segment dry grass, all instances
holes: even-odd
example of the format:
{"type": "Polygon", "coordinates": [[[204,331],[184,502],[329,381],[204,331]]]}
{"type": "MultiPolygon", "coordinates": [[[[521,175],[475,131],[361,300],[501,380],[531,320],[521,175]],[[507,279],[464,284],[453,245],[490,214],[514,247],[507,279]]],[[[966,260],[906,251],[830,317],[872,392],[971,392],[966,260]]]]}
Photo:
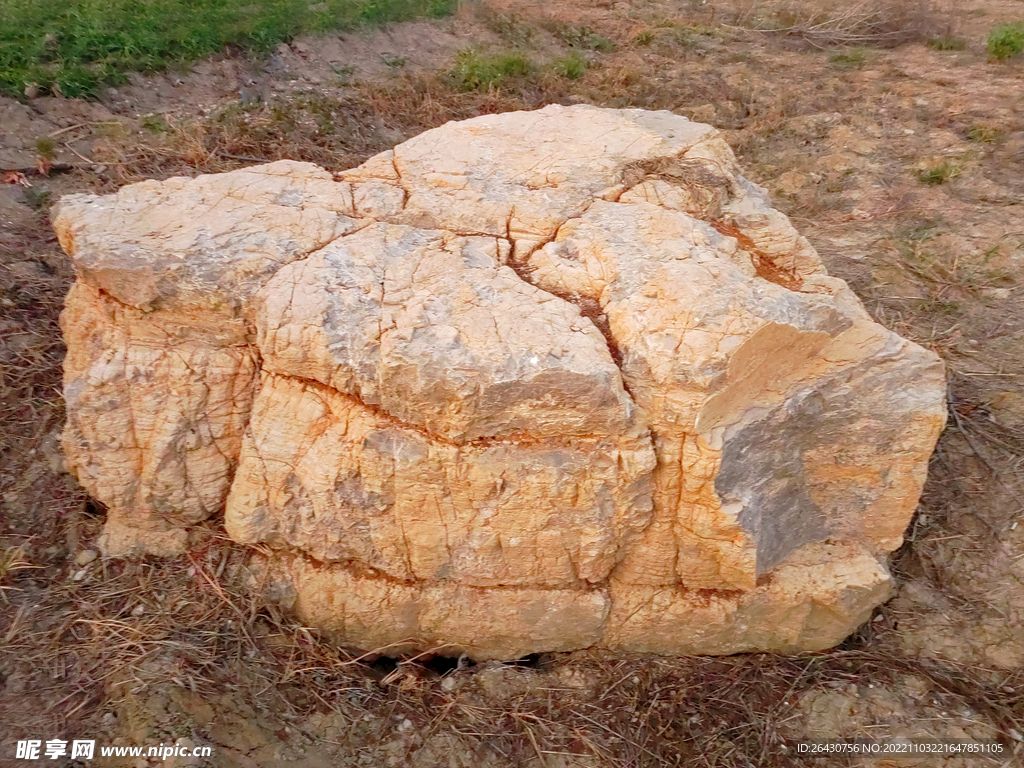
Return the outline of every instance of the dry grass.
{"type": "Polygon", "coordinates": [[[7,596],[6,591],[16,588],[3,583],[10,577],[20,571],[37,567],[32,564],[25,556],[26,544],[6,547],[0,554],[0,600],[7,604],[10,602],[7,596]]]}
{"type": "Polygon", "coordinates": [[[383,82],[339,97],[309,92],[253,104],[234,103],[214,112],[209,119],[154,119],[154,135],[141,142],[132,138],[102,143],[103,151],[92,159],[108,167],[99,175],[83,169],[82,177],[104,191],[142,179],[219,172],[242,166],[286,158],[316,163],[331,170],[344,170],[426,129],[457,118],[535,107],[566,92],[569,79],[549,73],[517,78],[513,86],[463,93],[445,73],[401,73],[383,82]],[[410,102],[418,107],[410,111],[410,102]]]}
{"type": "MultiPolygon", "coordinates": [[[[883,685],[909,673],[928,680],[935,691],[981,711],[1001,733],[1022,728],[1022,695],[1004,692],[1024,684],[1024,672],[989,680],[970,668],[896,656],[861,638],[851,644],[865,647],[791,658],[760,654],[721,659],[672,659],[586,655],[547,658],[538,668],[493,664],[445,672],[450,685],[421,657],[395,666],[369,665],[251,600],[243,586],[247,551],[212,533],[205,544],[179,559],[157,562],[99,562],[78,582],[70,569],[46,588],[45,603],[24,604],[0,626],[6,641],[2,652],[55,676],[63,696],[56,705],[68,722],[86,714],[106,698],[138,697],[153,688],[177,687],[211,702],[228,691],[244,700],[257,695],[266,710],[289,722],[327,711],[353,727],[370,719],[409,719],[421,735],[442,732],[514,763],[542,755],[574,755],[602,766],[684,766],[699,760],[710,766],[800,764],[782,752],[798,697],[810,689],[851,683],[883,685]],[[490,695],[475,682],[480,675],[499,681],[504,695],[490,695]],[[57,619],[40,626],[47,615],[57,619]]],[[[38,712],[24,727],[44,727],[53,712],[38,712]]],[[[203,737],[203,723],[193,723],[193,731],[203,737]]],[[[23,583],[39,578],[26,573],[23,583]]]]}
{"type": "Polygon", "coordinates": [[[64,351],[56,318],[62,306],[66,278],[45,262],[38,262],[39,274],[14,274],[6,263],[0,262],[0,300],[3,304],[2,331],[7,340],[0,363],[0,423],[4,428],[0,433],[0,453],[15,449],[26,439],[35,439],[61,417],[60,369],[64,351]]]}
{"type": "Polygon", "coordinates": [[[749,3],[738,15],[737,24],[761,32],[786,35],[802,39],[819,49],[837,46],[869,46],[881,48],[892,48],[906,43],[926,41],[935,37],[942,27],[930,0],[858,0],[852,3],[835,5],[810,2],[792,2],[781,4],[749,3]]]}
{"type": "MultiPolygon", "coordinates": [[[[24,729],[50,729],[57,711],[67,732],[105,701],[141,701],[151,692],[179,689],[197,701],[214,701],[227,694],[241,702],[258,700],[271,722],[296,724],[320,712],[346,725],[351,736],[342,753],[355,753],[387,734],[362,731],[363,726],[408,720],[424,742],[440,733],[467,750],[516,764],[546,763],[548,756],[574,756],[587,766],[786,766],[803,764],[783,749],[793,736],[799,698],[812,689],[895,684],[906,674],[924,679],[945,707],[968,706],[983,715],[997,733],[1024,728],[1024,670],[993,678],[970,667],[896,655],[867,634],[851,640],[843,650],[795,657],[754,654],[728,658],[677,659],[589,654],[547,657],[527,666],[490,663],[461,670],[433,663],[426,654],[400,663],[372,662],[319,640],[315,633],[252,601],[244,588],[246,551],[212,532],[205,543],[179,559],[155,562],[95,562],[87,576],[76,582],[72,568],[47,584],[43,602],[24,603],[0,625],[5,641],[2,653],[46,674],[62,696],[47,709],[17,718],[24,729]]],[[[190,712],[180,711],[166,738],[184,733],[220,747],[216,732],[190,712]]],[[[40,577],[25,574],[23,585],[40,577]]]]}

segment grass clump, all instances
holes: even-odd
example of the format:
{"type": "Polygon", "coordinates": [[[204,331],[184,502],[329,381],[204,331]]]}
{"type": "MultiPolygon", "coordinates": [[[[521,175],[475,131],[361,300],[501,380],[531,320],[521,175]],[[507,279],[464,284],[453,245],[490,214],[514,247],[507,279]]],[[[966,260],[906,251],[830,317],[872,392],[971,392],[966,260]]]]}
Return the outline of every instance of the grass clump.
{"type": "Polygon", "coordinates": [[[572,51],[570,54],[556,61],[553,67],[556,73],[571,80],[577,80],[583,77],[588,67],[588,63],[585,57],[577,51],[572,51]]]}
{"type": "Polygon", "coordinates": [[[511,52],[485,56],[471,48],[460,52],[457,56],[453,67],[449,74],[451,80],[456,88],[462,91],[485,90],[498,87],[507,79],[527,76],[533,72],[534,68],[533,64],[523,53],[511,52]]]}
{"type": "Polygon", "coordinates": [[[679,24],[666,20],[658,23],[653,27],[644,28],[635,33],[630,41],[632,46],[637,47],[655,46],[666,49],[667,53],[674,45],[686,49],[707,49],[708,40],[718,34],[713,28],[679,24]]]}
{"type": "Polygon", "coordinates": [[[1024,22],[1012,24],[1002,24],[992,29],[987,39],[987,51],[998,60],[1003,61],[1019,54],[1024,50],[1024,22]]]}
{"type": "Polygon", "coordinates": [[[936,165],[918,172],[918,179],[924,183],[930,185],[939,185],[956,178],[961,175],[961,170],[958,165],[949,161],[944,161],[936,165]]]}
{"type": "Polygon", "coordinates": [[[155,113],[143,115],[140,120],[142,127],[151,133],[156,134],[169,132],[170,128],[169,124],[163,115],[155,113]]]}
{"type": "Polygon", "coordinates": [[[616,44],[608,38],[596,33],[588,27],[571,25],[555,20],[547,19],[540,25],[562,42],[572,48],[597,51],[603,53],[610,53],[616,51],[616,44]]]}
{"type": "Polygon", "coordinates": [[[954,35],[947,34],[932,38],[927,41],[927,45],[934,50],[943,51],[961,51],[966,49],[967,43],[965,39],[954,35]]]}
{"type": "Polygon", "coordinates": [[[525,46],[533,43],[537,34],[537,30],[522,19],[518,14],[510,13],[502,13],[482,4],[476,12],[476,16],[488,29],[496,34],[509,45],[516,46],[525,46]]]}
{"type": "Polygon", "coordinates": [[[404,67],[407,62],[407,56],[385,54],[381,54],[382,61],[390,70],[396,70],[404,67]]]}
{"type": "Polygon", "coordinates": [[[38,156],[47,160],[54,160],[56,152],[56,143],[52,137],[48,136],[43,136],[36,139],[35,144],[36,152],[38,156]]]}
{"type": "Polygon", "coordinates": [[[312,5],[306,0],[255,0],[243,3],[232,0],[204,0],[200,3],[183,0],[0,0],[0,93],[18,98],[27,92],[58,93],[71,97],[95,96],[103,85],[120,85],[129,71],[158,71],[170,66],[184,65],[232,46],[251,52],[263,52],[299,33],[385,23],[425,16],[442,16],[454,10],[458,0],[328,0],[312,5]]]}
{"type": "Polygon", "coordinates": [[[635,46],[641,47],[650,45],[656,39],[656,30],[649,28],[645,28],[634,34],[631,40],[631,44],[635,46]]]}
{"type": "Polygon", "coordinates": [[[861,67],[867,62],[867,52],[863,49],[859,48],[855,48],[850,50],[831,55],[828,60],[829,64],[842,69],[856,69],[861,67]]]}
{"type": "Polygon", "coordinates": [[[1003,132],[999,128],[988,125],[978,124],[969,127],[966,132],[966,138],[970,141],[977,143],[990,144],[995,142],[1001,137],[1003,132]]]}

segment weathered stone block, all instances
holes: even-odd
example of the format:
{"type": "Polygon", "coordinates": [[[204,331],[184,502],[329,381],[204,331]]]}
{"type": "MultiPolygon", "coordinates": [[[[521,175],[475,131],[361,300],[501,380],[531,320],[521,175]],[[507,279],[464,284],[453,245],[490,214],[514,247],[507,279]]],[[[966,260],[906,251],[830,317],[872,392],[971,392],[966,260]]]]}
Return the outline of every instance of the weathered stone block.
{"type": "Polygon", "coordinates": [[[229,536],[259,546],[265,592],[346,643],[394,652],[431,646],[496,658],[587,647],[671,653],[820,649],[843,639],[890,591],[884,555],[900,545],[945,416],[943,365],[936,356],[875,324],[842,280],[828,276],[813,248],[740,172],[727,145],[714,129],[665,112],[551,106],[535,112],[485,116],[436,128],[335,177],[310,164],[282,162],[225,174],[134,185],[107,197],[75,196],[62,200],[54,225],[79,274],[62,320],[67,341],[65,446],[71,466],[87,490],[110,507],[103,545],[108,555],[182,550],[188,526],[222,511],[229,536]]]}

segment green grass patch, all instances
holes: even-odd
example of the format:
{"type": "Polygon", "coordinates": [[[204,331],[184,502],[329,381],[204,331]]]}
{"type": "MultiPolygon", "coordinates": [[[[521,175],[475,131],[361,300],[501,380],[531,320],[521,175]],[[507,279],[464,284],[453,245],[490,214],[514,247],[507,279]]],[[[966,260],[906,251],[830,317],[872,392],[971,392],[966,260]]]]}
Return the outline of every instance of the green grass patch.
{"type": "Polygon", "coordinates": [[[142,127],[151,133],[156,134],[165,133],[170,130],[170,125],[163,115],[152,113],[141,116],[141,123],[142,127]]]}
{"type": "Polygon", "coordinates": [[[977,143],[991,144],[996,142],[1002,137],[1003,131],[997,127],[981,124],[969,126],[966,132],[966,138],[970,141],[977,143]]]}
{"type": "Polygon", "coordinates": [[[707,48],[708,43],[718,35],[714,29],[700,26],[689,26],[678,24],[667,20],[663,20],[650,27],[639,30],[631,39],[631,45],[635,47],[650,46],[656,46],[663,48],[677,46],[687,49],[707,48]]]}
{"type": "Polygon", "coordinates": [[[44,136],[36,139],[35,144],[36,152],[39,157],[51,161],[55,159],[56,153],[56,142],[50,136],[44,136]]]}
{"type": "Polygon", "coordinates": [[[20,97],[29,86],[41,93],[56,92],[72,97],[96,95],[102,86],[121,84],[130,71],[156,71],[172,66],[187,64],[232,46],[253,53],[264,52],[300,33],[380,24],[417,18],[442,16],[454,11],[458,0],[326,0],[314,3],[305,0],[63,0],[0,0],[0,93],[20,97]]]}
{"type": "Polygon", "coordinates": [[[31,208],[38,211],[44,211],[48,209],[52,195],[51,191],[42,189],[32,188],[26,188],[22,190],[22,201],[31,208]]]}
{"type": "Polygon", "coordinates": [[[935,50],[942,51],[961,51],[966,49],[967,45],[966,39],[958,36],[948,34],[932,38],[927,41],[927,45],[935,50]]]}
{"type": "Polygon", "coordinates": [[[553,67],[556,73],[571,80],[577,80],[583,77],[588,67],[588,63],[585,57],[577,51],[572,51],[566,56],[555,61],[553,67]]]}
{"type": "Polygon", "coordinates": [[[1024,51],[1024,21],[1012,24],[1002,24],[992,29],[987,39],[987,50],[992,56],[1001,61],[1017,55],[1024,51]]]}
{"type": "Polygon", "coordinates": [[[573,48],[598,51],[604,53],[610,53],[616,51],[616,44],[608,38],[596,33],[588,27],[571,25],[555,20],[549,19],[541,22],[541,26],[565,44],[573,48]]]}
{"type": "Polygon", "coordinates": [[[928,185],[939,185],[956,178],[961,175],[961,170],[959,166],[954,163],[948,161],[944,161],[930,168],[919,171],[917,175],[919,180],[928,185]]]}
{"type": "Polygon", "coordinates": [[[467,49],[458,53],[453,67],[449,73],[449,77],[455,87],[462,91],[485,90],[499,86],[510,78],[521,78],[534,72],[534,64],[524,55],[517,52],[510,52],[486,55],[472,49],[467,49]]]}
{"type": "Polygon", "coordinates": [[[861,48],[854,48],[835,54],[829,57],[828,61],[831,65],[841,69],[856,69],[862,67],[867,61],[867,52],[861,48]]]}
{"type": "Polygon", "coordinates": [[[631,44],[639,47],[648,46],[655,40],[657,35],[656,30],[648,28],[639,31],[632,37],[631,44]]]}

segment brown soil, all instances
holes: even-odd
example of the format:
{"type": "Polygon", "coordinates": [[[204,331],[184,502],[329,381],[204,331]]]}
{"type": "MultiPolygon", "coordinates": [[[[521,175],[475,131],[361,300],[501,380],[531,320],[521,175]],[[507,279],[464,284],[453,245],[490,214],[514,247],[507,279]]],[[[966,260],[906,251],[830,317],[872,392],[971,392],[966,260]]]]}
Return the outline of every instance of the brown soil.
{"type": "MultiPolygon", "coordinates": [[[[983,42],[992,25],[1024,17],[1019,1],[986,0],[916,13],[859,49],[829,47],[812,33],[816,13],[842,18],[825,3],[559,2],[496,1],[467,4],[458,18],[292,42],[261,62],[222,56],[178,75],[140,76],[94,103],[54,98],[0,102],[0,171],[21,169],[32,186],[0,185],[0,765],[12,764],[16,738],[96,738],[100,744],[150,745],[183,739],[213,746],[212,766],[727,766],[801,764],[781,744],[799,736],[913,736],[999,738],[1007,747],[999,760],[900,760],[898,765],[1020,765],[1024,749],[1024,479],[1024,299],[1024,74],[1019,61],[990,61],[983,42]],[[87,560],[104,514],[62,470],[59,310],[72,275],[46,220],[50,201],[73,191],[109,191],[134,180],[222,170],[281,157],[307,159],[338,170],[444,121],[552,102],[669,109],[722,127],[744,166],[817,247],[832,272],[848,280],[879,321],[940,353],[948,363],[951,419],[933,460],[924,499],[893,566],[901,584],[897,596],[839,650],[793,658],[758,655],[692,660],[572,654],[462,668],[426,657],[397,664],[328,646],[308,630],[243,595],[246,553],[228,542],[216,523],[196,532],[187,557],[139,562],[87,560]],[[461,92],[448,73],[457,51],[471,43],[482,51],[525,50],[538,70],[485,91],[461,92]],[[581,46],[590,66],[578,81],[559,76],[545,65],[569,52],[567,41],[581,46]],[[944,33],[963,37],[966,50],[935,51],[925,40],[944,33]],[[616,43],[614,53],[587,49],[583,27],[616,43]],[[47,177],[33,172],[41,151],[57,164],[47,177]]],[[[157,765],[124,757],[107,765],[157,765]]],[[[175,757],[163,765],[200,765],[175,757]]]]}

